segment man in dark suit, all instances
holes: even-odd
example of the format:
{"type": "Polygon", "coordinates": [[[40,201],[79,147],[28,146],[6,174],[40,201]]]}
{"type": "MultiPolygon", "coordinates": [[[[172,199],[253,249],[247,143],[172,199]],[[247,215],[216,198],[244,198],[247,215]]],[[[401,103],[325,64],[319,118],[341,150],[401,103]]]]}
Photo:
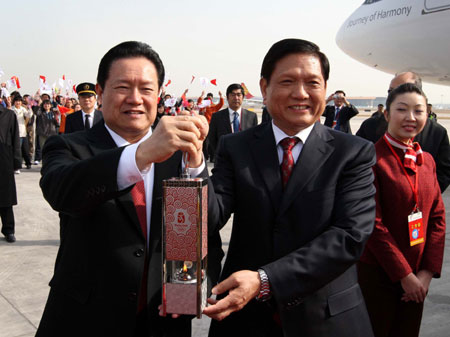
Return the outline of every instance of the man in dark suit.
{"type": "MultiPolygon", "coordinates": [[[[192,176],[208,175],[202,156],[202,141],[208,132],[208,124],[202,116],[163,117],[152,132],[151,126],[155,120],[158,95],[164,76],[164,67],[157,53],[145,43],[131,41],[119,44],[106,53],[100,62],[96,90],[103,104],[103,120],[88,130],[49,138],[43,150],[43,164],[40,184],[45,198],[60,215],[60,230],[61,242],[56,261],[54,275],[50,282],[51,290],[36,337],[55,336],[129,337],[146,336],[191,336],[191,317],[159,317],[158,306],[161,302],[161,230],[162,180],[179,175],[182,168],[181,151],[187,151],[190,157],[189,168],[192,176]]],[[[213,212],[209,212],[209,223],[216,223],[213,212]]],[[[210,253],[209,261],[214,270],[214,254],[210,253]]],[[[221,250],[215,260],[221,261],[221,250]]],[[[215,232],[209,228],[210,239],[215,232]]]]}
{"type": "Polygon", "coordinates": [[[233,227],[226,261],[220,278],[222,282],[213,289],[213,293],[218,294],[218,301],[211,299],[204,313],[215,319],[211,325],[210,336],[301,336],[309,337],[372,336],[371,326],[358,283],[355,265],[373,228],[375,208],[372,166],[375,162],[374,146],[366,141],[325,127],[318,122],[325,105],[326,83],[329,73],[328,60],[315,44],[304,40],[287,39],[275,43],[267,53],[262,64],[260,85],[262,94],[273,121],[242,132],[221,137],[212,178],[219,205],[222,225],[234,213],[233,227]]]}
{"type": "Polygon", "coordinates": [[[341,90],[337,90],[334,94],[330,95],[325,102],[328,103],[332,100],[334,101],[334,105],[327,105],[322,115],[325,119],[324,125],[334,129],[340,131],[347,133],[352,134],[350,124],[350,119],[357,115],[359,113],[355,106],[351,104],[347,101],[346,97],[345,92],[341,90]]]}
{"type": "Polygon", "coordinates": [[[365,120],[363,122],[355,135],[375,143],[383,136],[387,129],[387,122],[383,114],[376,114],[365,120]]]}
{"type": "Polygon", "coordinates": [[[242,109],[242,105],[245,94],[244,93],[244,88],[239,84],[235,83],[228,86],[226,93],[228,104],[228,108],[219,111],[212,115],[209,134],[208,136],[210,149],[209,153],[211,157],[211,162],[213,162],[216,149],[220,139],[224,135],[234,133],[250,128],[258,124],[257,117],[255,113],[246,109],[242,109]]]}
{"type": "Polygon", "coordinates": [[[16,241],[15,234],[15,222],[13,210],[13,205],[17,205],[17,195],[14,175],[14,171],[20,169],[22,161],[20,146],[19,128],[16,115],[13,110],[7,109],[0,105],[0,191],[0,215],[2,223],[1,231],[8,243],[12,243],[16,241]]]}
{"type": "Polygon", "coordinates": [[[65,124],[65,133],[70,133],[87,129],[89,129],[103,118],[101,111],[95,109],[96,95],[95,84],[86,82],[78,85],[76,88],[81,109],[67,116],[65,124]]]}
{"type": "MultiPolygon", "coordinates": [[[[428,119],[424,128],[414,139],[421,145],[422,150],[430,153],[433,157],[436,163],[436,171],[437,177],[442,194],[450,184],[450,145],[447,130],[441,125],[438,122],[428,119]]],[[[387,130],[387,123],[383,115],[367,119],[362,124],[356,135],[376,143],[387,130]]],[[[391,80],[388,92],[402,84],[407,83],[413,83],[422,89],[422,80],[415,72],[403,72],[398,74],[391,80]]]]}

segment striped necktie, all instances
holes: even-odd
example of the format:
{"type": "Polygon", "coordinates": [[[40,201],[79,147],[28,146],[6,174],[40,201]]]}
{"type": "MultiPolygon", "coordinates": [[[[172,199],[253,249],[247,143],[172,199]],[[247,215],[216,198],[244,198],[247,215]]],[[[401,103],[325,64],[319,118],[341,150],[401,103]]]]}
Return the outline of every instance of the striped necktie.
{"type": "Polygon", "coordinates": [[[287,184],[291,175],[294,165],[294,159],[292,154],[292,150],[295,145],[299,142],[299,138],[295,137],[289,138],[291,137],[287,137],[283,139],[279,143],[283,150],[283,159],[281,165],[281,169],[283,185],[285,187],[287,184]]]}
{"type": "Polygon", "coordinates": [[[238,112],[235,111],[233,114],[234,116],[233,123],[232,121],[233,127],[233,133],[239,132],[240,125],[239,122],[239,116],[238,112]]]}

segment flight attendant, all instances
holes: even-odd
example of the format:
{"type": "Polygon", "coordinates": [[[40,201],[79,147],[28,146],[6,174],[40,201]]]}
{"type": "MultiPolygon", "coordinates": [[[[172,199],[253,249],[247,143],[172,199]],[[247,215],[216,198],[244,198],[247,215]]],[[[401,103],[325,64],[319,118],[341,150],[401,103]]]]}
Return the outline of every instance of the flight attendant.
{"type": "Polygon", "coordinates": [[[385,116],[388,123],[387,133],[375,144],[377,161],[374,167],[376,194],[376,212],[375,227],[358,265],[358,276],[374,331],[375,336],[418,336],[420,327],[424,303],[432,277],[439,278],[442,266],[445,238],[445,211],[436,174],[435,164],[431,154],[422,151],[418,143],[413,142],[414,138],[424,128],[427,118],[427,100],[424,93],[414,84],[406,83],[393,90],[387,98],[385,116]]]}

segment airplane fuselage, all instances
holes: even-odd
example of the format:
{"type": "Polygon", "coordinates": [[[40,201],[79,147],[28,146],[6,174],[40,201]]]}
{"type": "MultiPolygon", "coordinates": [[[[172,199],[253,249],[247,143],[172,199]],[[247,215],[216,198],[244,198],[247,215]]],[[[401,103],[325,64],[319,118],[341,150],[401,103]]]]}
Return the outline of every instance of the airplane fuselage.
{"type": "Polygon", "coordinates": [[[347,54],[353,58],[367,65],[392,74],[404,71],[413,71],[419,74],[424,81],[445,85],[450,85],[450,0],[368,0],[355,11],[342,25],[336,37],[336,43],[347,54]]]}

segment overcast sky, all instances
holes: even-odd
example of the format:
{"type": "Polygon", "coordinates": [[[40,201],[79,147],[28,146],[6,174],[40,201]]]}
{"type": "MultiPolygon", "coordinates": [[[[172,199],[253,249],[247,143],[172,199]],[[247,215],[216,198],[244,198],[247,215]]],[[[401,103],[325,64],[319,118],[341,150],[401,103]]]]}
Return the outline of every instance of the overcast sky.
{"type": "MultiPolygon", "coordinates": [[[[95,82],[98,64],[102,56],[114,45],[127,40],[137,40],[149,43],[160,55],[165,65],[167,76],[172,82],[167,88],[167,92],[179,96],[185,88],[190,88],[189,96],[198,96],[202,89],[197,80],[190,86],[192,75],[217,80],[218,87],[210,86],[205,90],[212,91],[216,96],[219,89],[225,92],[228,83],[244,82],[254,96],[260,96],[259,85],[259,74],[263,57],[272,44],[284,38],[293,37],[315,41],[330,59],[331,69],[328,92],[342,89],[350,96],[385,96],[392,75],[378,71],[351,59],[336,46],[335,37],[340,26],[351,13],[362,4],[363,0],[313,0],[229,0],[225,1],[187,0],[117,0],[103,1],[30,0],[26,1],[2,1],[0,19],[3,29],[0,45],[0,67],[5,72],[2,81],[14,75],[18,76],[22,85],[21,94],[34,93],[39,85],[39,75],[45,75],[50,85],[64,75],[77,83],[88,81],[95,82]]],[[[433,104],[450,102],[450,87],[425,84],[424,89],[433,104]]]]}

